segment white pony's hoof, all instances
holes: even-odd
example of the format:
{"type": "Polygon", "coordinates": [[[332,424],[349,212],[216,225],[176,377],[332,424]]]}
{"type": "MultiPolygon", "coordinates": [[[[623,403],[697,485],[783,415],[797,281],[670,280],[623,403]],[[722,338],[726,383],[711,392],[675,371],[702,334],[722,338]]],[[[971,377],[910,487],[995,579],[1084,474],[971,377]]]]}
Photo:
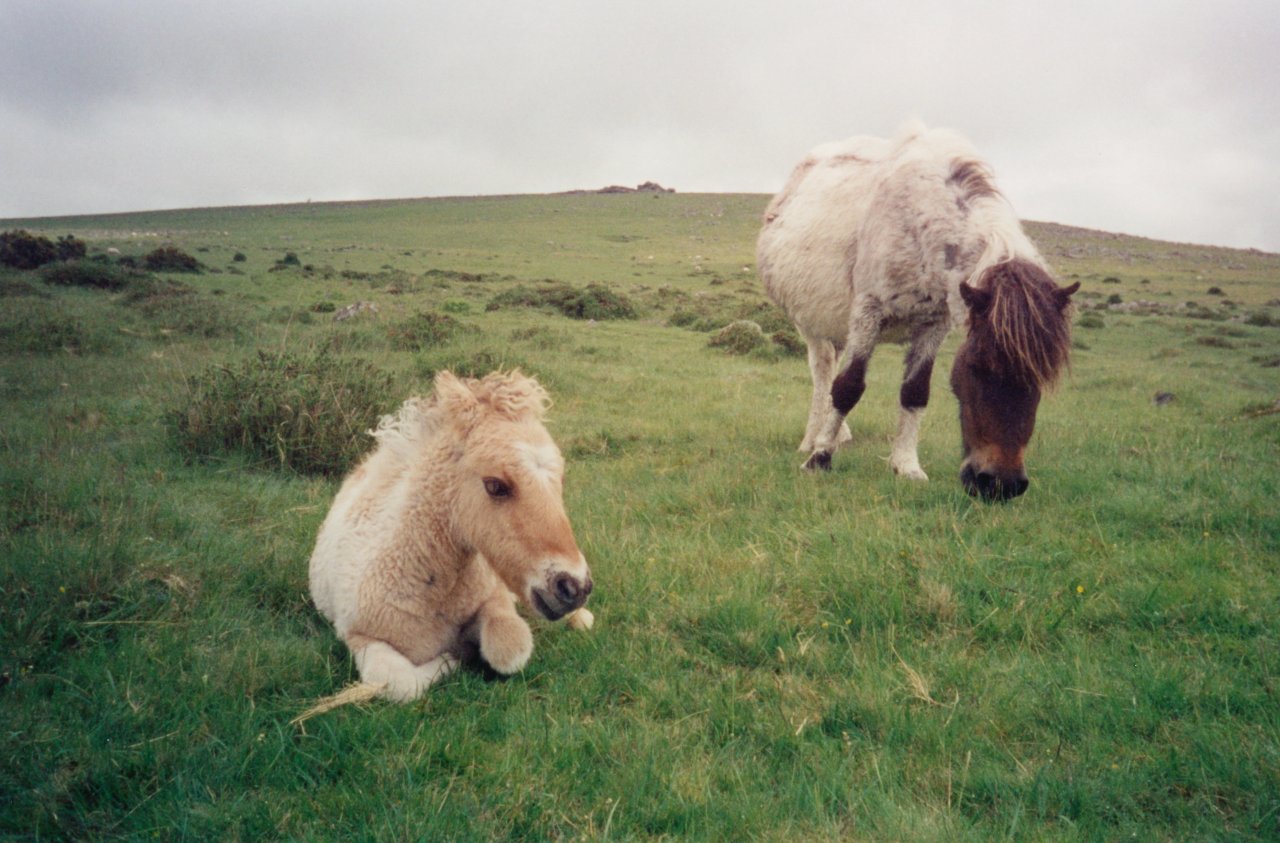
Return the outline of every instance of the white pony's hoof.
{"type": "Polygon", "coordinates": [[[918,481],[927,481],[928,477],[917,460],[913,459],[899,462],[891,458],[890,465],[894,473],[898,476],[909,480],[918,481]]]}
{"type": "Polygon", "coordinates": [[[572,629],[584,631],[589,630],[593,627],[594,621],[594,616],[592,612],[585,608],[581,608],[569,614],[565,619],[566,624],[572,629]]]}

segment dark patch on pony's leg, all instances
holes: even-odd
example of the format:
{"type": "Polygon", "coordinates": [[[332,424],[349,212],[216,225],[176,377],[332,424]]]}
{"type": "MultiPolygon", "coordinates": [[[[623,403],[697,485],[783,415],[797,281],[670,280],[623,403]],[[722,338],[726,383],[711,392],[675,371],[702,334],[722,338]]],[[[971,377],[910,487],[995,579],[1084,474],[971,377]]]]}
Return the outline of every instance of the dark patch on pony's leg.
{"type": "MultiPolygon", "coordinates": [[[[865,390],[865,377],[868,361],[867,357],[855,357],[833,381],[831,391],[833,406],[841,422],[857,403],[865,390]]],[[[805,470],[820,470],[827,471],[831,470],[832,450],[821,449],[813,452],[804,465],[805,470]]],[[[837,422],[834,430],[839,431],[840,426],[837,422]]]]}
{"type": "Polygon", "coordinates": [[[831,393],[834,407],[843,417],[853,409],[865,390],[865,377],[868,361],[866,357],[855,357],[848,365],[833,381],[831,393]]]}
{"type": "Polygon", "coordinates": [[[809,471],[817,470],[830,471],[831,469],[832,454],[828,451],[816,451],[807,459],[803,467],[809,471]]]}
{"type": "Polygon", "coordinates": [[[929,402],[931,378],[935,359],[931,358],[915,366],[913,372],[909,361],[906,375],[900,389],[900,406],[906,410],[923,409],[929,402]]]}

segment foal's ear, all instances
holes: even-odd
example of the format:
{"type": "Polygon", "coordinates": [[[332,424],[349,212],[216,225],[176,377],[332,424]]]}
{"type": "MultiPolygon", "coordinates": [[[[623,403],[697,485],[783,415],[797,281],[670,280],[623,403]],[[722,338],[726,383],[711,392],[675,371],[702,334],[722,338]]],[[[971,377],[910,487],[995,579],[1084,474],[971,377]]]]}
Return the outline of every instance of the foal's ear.
{"type": "Polygon", "coordinates": [[[973,287],[962,281],[959,286],[960,295],[963,301],[973,313],[980,315],[990,307],[992,296],[989,291],[973,287]]]}
{"type": "Polygon", "coordinates": [[[446,370],[440,370],[434,378],[434,393],[437,401],[449,417],[461,420],[467,419],[474,411],[478,405],[477,399],[471,388],[454,374],[446,370]]]}
{"type": "Polygon", "coordinates": [[[1066,308],[1070,303],[1071,296],[1078,291],[1081,285],[1078,281],[1066,287],[1059,287],[1056,291],[1056,295],[1059,308],[1066,308]]]}

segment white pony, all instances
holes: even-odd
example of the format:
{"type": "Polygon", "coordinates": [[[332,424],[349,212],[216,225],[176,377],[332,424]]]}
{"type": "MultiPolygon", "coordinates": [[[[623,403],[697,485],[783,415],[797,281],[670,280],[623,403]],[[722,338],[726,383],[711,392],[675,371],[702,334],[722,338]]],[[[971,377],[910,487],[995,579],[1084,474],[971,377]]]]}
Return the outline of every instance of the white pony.
{"type": "Polygon", "coordinates": [[[960,479],[968,492],[990,499],[1008,499],[1028,488],[1022,458],[1030,438],[1040,397],[1067,363],[1070,345],[1069,299],[1079,285],[1058,288],[1006,200],[995,187],[989,169],[967,142],[954,133],[913,125],[891,140],[863,136],[815,148],[794,170],[784,189],[769,203],[757,244],[757,261],[766,291],[788,314],[807,343],[813,387],[808,420],[800,450],[810,453],[805,468],[829,469],[833,452],[851,437],[845,418],[863,394],[867,364],[878,341],[905,338],[910,342],[900,394],[899,424],[889,464],[898,475],[927,480],[918,458],[918,435],[936,353],[953,324],[968,324],[969,332],[952,372],[952,386],[960,401],[964,459],[960,479]]]}
{"type": "Polygon", "coordinates": [[[516,596],[551,621],[571,614],[575,626],[590,627],[591,615],[582,607],[593,587],[587,564],[578,547],[562,503],[563,458],[541,422],[549,397],[537,382],[516,372],[464,380],[444,371],[436,375],[432,397],[408,399],[396,415],[384,417],[374,433],[378,447],[346,478],[319,533],[310,564],[310,588],[314,602],[352,652],[364,686],[394,701],[411,701],[475,651],[493,670],[507,675],[523,669],[532,654],[532,631],[516,610],[516,596]]]}

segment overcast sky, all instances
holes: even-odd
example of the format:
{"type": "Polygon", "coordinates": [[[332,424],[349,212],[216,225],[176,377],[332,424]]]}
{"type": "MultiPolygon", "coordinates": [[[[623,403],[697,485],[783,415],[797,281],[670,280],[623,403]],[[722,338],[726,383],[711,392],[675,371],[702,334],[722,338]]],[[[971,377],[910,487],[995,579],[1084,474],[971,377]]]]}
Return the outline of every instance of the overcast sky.
{"type": "Polygon", "coordinates": [[[104,0],[0,0],[0,218],[284,202],[557,191],[653,181],[684,191],[774,193],[809,147],[854,134],[890,134],[910,118],[967,134],[992,165],[1022,217],[1174,240],[1280,251],[1280,1],[1103,0],[984,2],[887,0],[419,0],[407,2],[104,0]]]}

